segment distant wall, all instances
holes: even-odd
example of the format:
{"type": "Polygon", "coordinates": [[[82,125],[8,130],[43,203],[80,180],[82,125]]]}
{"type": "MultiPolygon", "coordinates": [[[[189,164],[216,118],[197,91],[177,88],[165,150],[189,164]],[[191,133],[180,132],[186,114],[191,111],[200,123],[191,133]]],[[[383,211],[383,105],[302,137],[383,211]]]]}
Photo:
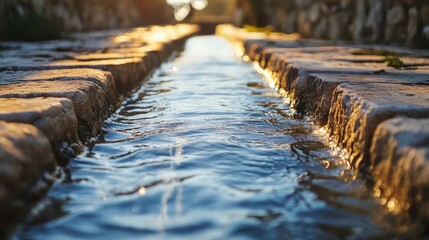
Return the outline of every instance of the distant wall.
{"type": "Polygon", "coordinates": [[[8,24],[21,18],[36,14],[53,22],[62,30],[69,31],[84,31],[102,29],[130,27],[148,24],[161,24],[171,22],[173,16],[171,7],[167,5],[165,0],[0,0],[0,28],[6,28],[8,24]]]}
{"type": "MultiPolygon", "coordinates": [[[[262,11],[265,16],[263,24],[270,24],[277,30],[289,33],[296,32],[300,33],[303,37],[324,38],[335,40],[351,40],[359,42],[374,43],[383,43],[405,45],[411,47],[424,47],[429,48],[429,0],[259,0],[264,2],[264,8],[254,8],[254,12],[262,11]]],[[[252,2],[252,0],[243,0],[240,2],[252,2]]],[[[247,12],[247,16],[252,15],[247,12]]]]}

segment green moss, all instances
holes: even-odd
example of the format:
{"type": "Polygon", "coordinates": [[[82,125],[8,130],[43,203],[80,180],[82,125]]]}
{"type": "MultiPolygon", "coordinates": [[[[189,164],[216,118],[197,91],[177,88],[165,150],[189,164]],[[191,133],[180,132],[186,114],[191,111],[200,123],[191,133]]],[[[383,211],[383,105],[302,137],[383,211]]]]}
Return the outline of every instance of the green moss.
{"type": "Polygon", "coordinates": [[[56,39],[61,38],[62,34],[60,29],[54,22],[36,14],[32,14],[24,17],[20,17],[10,20],[5,24],[3,29],[0,29],[0,40],[17,41],[39,41],[56,39]]]}
{"type": "Polygon", "coordinates": [[[404,63],[398,56],[394,55],[386,55],[384,61],[385,62],[387,66],[397,68],[405,67],[405,65],[404,63]]]}

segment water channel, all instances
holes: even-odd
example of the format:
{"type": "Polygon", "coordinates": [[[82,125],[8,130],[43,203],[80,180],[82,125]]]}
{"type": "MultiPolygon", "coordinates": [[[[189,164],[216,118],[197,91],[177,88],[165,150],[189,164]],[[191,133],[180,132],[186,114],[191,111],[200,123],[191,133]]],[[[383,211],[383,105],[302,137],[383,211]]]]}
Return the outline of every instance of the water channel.
{"type": "Polygon", "coordinates": [[[126,99],[120,109],[105,122],[103,133],[88,145],[84,153],[69,163],[62,176],[38,205],[25,223],[20,226],[13,238],[18,239],[346,239],[391,238],[393,232],[386,213],[371,196],[363,179],[356,178],[341,158],[333,154],[325,139],[309,121],[298,117],[282,97],[269,86],[253,67],[235,56],[232,46],[225,40],[212,36],[188,39],[185,51],[176,59],[163,65],[142,88],[126,99]]]}

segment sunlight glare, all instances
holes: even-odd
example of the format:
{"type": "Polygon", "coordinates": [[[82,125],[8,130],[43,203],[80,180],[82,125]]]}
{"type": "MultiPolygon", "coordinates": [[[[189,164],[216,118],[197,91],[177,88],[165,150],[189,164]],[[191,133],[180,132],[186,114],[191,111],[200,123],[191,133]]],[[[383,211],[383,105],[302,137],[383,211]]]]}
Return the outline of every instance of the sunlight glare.
{"type": "Polygon", "coordinates": [[[141,187],[138,192],[140,194],[138,195],[144,196],[146,193],[146,188],[145,187],[141,187]]]}

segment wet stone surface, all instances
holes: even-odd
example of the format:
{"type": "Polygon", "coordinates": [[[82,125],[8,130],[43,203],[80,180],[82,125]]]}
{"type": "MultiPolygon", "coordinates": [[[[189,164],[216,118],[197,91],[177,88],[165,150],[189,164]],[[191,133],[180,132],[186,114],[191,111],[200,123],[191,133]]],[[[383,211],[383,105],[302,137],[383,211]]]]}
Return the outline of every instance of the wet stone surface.
{"type": "MultiPolygon", "coordinates": [[[[313,73],[307,77],[307,87],[300,101],[301,105],[299,110],[306,113],[311,116],[315,123],[322,125],[326,125],[331,107],[332,96],[335,90],[340,84],[347,83],[351,83],[363,85],[374,83],[387,83],[387,85],[380,85],[379,92],[380,96],[385,96],[386,88],[392,84],[416,86],[416,91],[420,86],[429,85],[429,74],[424,71],[412,70],[414,71],[398,70],[389,70],[387,71],[380,71],[358,74],[349,74],[339,73],[335,74],[319,73],[313,73]]],[[[417,94],[420,96],[424,96],[424,94],[417,94]]]]}
{"type": "MultiPolygon", "coordinates": [[[[66,151],[72,150],[68,148],[72,146],[78,147],[80,142],[77,135],[77,121],[71,100],[63,98],[34,98],[30,99],[26,98],[2,98],[0,102],[0,120],[3,121],[15,123],[23,123],[30,124],[38,128],[46,137],[49,141],[57,159],[67,158],[66,151]]],[[[22,149],[23,153],[27,153],[25,149],[22,149]]]]}
{"type": "Polygon", "coordinates": [[[32,125],[19,123],[8,123],[0,120],[0,166],[2,167],[0,173],[0,180],[2,183],[0,186],[0,209],[2,217],[0,221],[1,226],[0,231],[0,238],[5,240],[14,228],[10,224],[23,219],[28,211],[28,204],[35,201],[35,197],[47,188],[46,181],[42,181],[43,173],[51,173],[55,170],[56,164],[52,149],[48,139],[44,136],[42,132],[32,125]]]}
{"type": "Polygon", "coordinates": [[[376,194],[384,193],[386,197],[384,201],[386,205],[394,211],[401,212],[409,212],[410,215],[427,224],[429,222],[428,215],[429,209],[427,203],[429,197],[428,193],[429,169],[427,164],[427,160],[429,156],[429,119],[413,119],[402,117],[398,117],[384,122],[380,124],[374,134],[374,139],[371,146],[372,158],[371,156],[372,167],[371,171],[374,176],[377,176],[376,187],[376,194]],[[404,206],[404,202],[409,204],[404,206]]]}
{"type": "Polygon", "coordinates": [[[325,140],[307,120],[296,118],[292,109],[256,72],[253,68],[235,57],[232,47],[226,41],[213,37],[199,37],[189,40],[185,52],[173,62],[166,64],[137,92],[125,100],[121,108],[105,122],[103,133],[86,147],[85,153],[71,161],[62,180],[58,181],[15,234],[15,239],[97,239],[284,239],[303,239],[390,238],[399,234],[397,226],[391,224],[393,217],[380,207],[365,185],[365,179],[355,178],[353,172],[342,159],[332,153],[325,140]]]}
{"type": "Polygon", "coordinates": [[[425,85],[389,84],[380,83],[364,84],[349,84],[345,83],[338,86],[334,92],[331,105],[331,110],[329,114],[327,126],[329,133],[333,140],[350,153],[350,162],[356,167],[364,168],[370,165],[365,161],[370,158],[369,148],[373,137],[374,132],[377,126],[384,121],[399,116],[407,116],[411,118],[427,118],[429,115],[429,86],[425,85]]]}
{"type": "Polygon", "coordinates": [[[68,98],[73,103],[73,107],[79,122],[79,132],[83,141],[88,136],[95,135],[101,128],[100,120],[105,118],[108,112],[104,110],[109,108],[105,94],[97,84],[87,81],[30,81],[26,82],[19,82],[15,84],[5,85],[0,89],[0,99],[7,98],[27,98],[27,99],[48,97],[63,98],[68,98]]]}

